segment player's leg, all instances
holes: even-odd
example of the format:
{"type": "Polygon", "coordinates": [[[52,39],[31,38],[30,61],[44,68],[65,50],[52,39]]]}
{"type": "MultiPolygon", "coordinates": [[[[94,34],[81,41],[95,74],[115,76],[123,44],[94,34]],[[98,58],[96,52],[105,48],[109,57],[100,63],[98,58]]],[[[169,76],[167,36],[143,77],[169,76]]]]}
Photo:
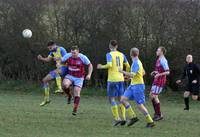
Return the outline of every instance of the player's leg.
{"type": "Polygon", "coordinates": [[[112,125],[116,126],[120,124],[121,122],[121,120],[119,116],[118,105],[116,101],[117,93],[116,82],[107,82],[107,95],[109,99],[110,105],[111,103],[111,109],[114,119],[114,124],[112,125]]]}
{"type": "Polygon", "coordinates": [[[196,101],[197,99],[198,101],[198,95],[192,95],[192,99],[196,101]]]}
{"type": "Polygon", "coordinates": [[[124,106],[128,115],[129,120],[127,124],[127,126],[130,126],[137,122],[139,119],[137,117],[130,104],[128,101],[129,100],[134,100],[133,96],[132,95],[132,91],[133,89],[132,88],[134,87],[130,86],[129,86],[126,91],[125,91],[123,96],[122,96],[120,101],[124,106]]]}
{"type": "Polygon", "coordinates": [[[192,99],[196,101],[199,101],[200,100],[199,97],[199,84],[193,84],[192,87],[192,92],[191,90],[192,95],[192,99]]]}
{"type": "Polygon", "coordinates": [[[40,104],[40,106],[43,106],[49,103],[50,103],[49,96],[49,86],[48,82],[52,80],[53,79],[51,75],[49,74],[45,76],[42,81],[42,87],[44,91],[44,99],[40,104]]]}
{"type": "Polygon", "coordinates": [[[81,87],[75,86],[74,87],[74,103],[73,110],[72,114],[75,115],[77,114],[77,112],[79,105],[80,101],[80,97],[81,87]]]}
{"type": "Polygon", "coordinates": [[[161,112],[160,101],[158,97],[160,95],[153,95],[153,97],[155,101],[156,112],[153,119],[154,121],[158,121],[163,119],[163,116],[161,112]]]}
{"type": "Polygon", "coordinates": [[[82,78],[77,78],[72,76],[68,77],[73,81],[74,89],[74,103],[73,110],[72,114],[75,115],[77,114],[78,106],[79,108],[80,98],[80,94],[83,84],[84,79],[82,78]]]}
{"type": "Polygon", "coordinates": [[[134,90],[133,93],[134,99],[137,104],[138,107],[141,112],[142,112],[146,119],[147,124],[146,127],[153,127],[155,125],[152,118],[151,117],[148,111],[144,105],[145,103],[145,97],[144,93],[145,87],[144,85],[136,85],[134,90]]]}
{"type": "Polygon", "coordinates": [[[66,94],[67,100],[67,104],[71,104],[72,97],[71,88],[72,87],[65,89],[63,87],[63,89],[66,94]]]}
{"type": "Polygon", "coordinates": [[[152,104],[154,109],[154,117],[156,114],[156,104],[153,94],[155,94],[156,90],[155,92],[156,88],[156,86],[154,84],[151,88],[150,95],[150,97],[149,95],[151,102],[152,100],[152,104]]]}
{"type": "Polygon", "coordinates": [[[151,98],[155,113],[154,114],[154,118],[152,118],[156,121],[162,120],[163,118],[160,107],[160,101],[158,97],[158,96],[161,92],[163,88],[155,85],[153,85],[151,89],[150,98],[151,98]]]}
{"type": "Polygon", "coordinates": [[[185,106],[184,110],[189,110],[189,99],[190,91],[185,91],[184,94],[184,100],[185,106]]]}
{"type": "Polygon", "coordinates": [[[70,79],[69,74],[68,76],[67,74],[63,80],[63,84],[62,85],[63,89],[67,95],[68,97],[67,99],[68,105],[71,101],[71,97],[70,86],[71,86],[73,81],[70,79]]]}
{"type": "Polygon", "coordinates": [[[121,113],[121,121],[122,119],[121,124],[122,126],[126,124],[126,111],[125,107],[120,101],[124,93],[125,89],[125,83],[123,82],[119,82],[119,87],[118,91],[119,101],[118,106],[121,113]]]}
{"type": "Polygon", "coordinates": [[[147,124],[146,127],[151,127],[155,126],[155,125],[152,118],[149,113],[145,106],[143,105],[145,104],[138,104],[138,107],[141,112],[142,112],[146,119],[147,124]]]}
{"type": "Polygon", "coordinates": [[[188,83],[186,86],[186,89],[183,96],[184,96],[184,102],[185,106],[184,110],[189,110],[190,106],[189,108],[189,97],[191,92],[192,94],[193,89],[191,84],[188,83]]]}
{"type": "Polygon", "coordinates": [[[113,125],[116,126],[120,124],[121,124],[121,120],[119,114],[117,101],[116,103],[116,97],[112,96],[110,96],[109,99],[111,105],[111,109],[113,117],[114,117],[114,121],[113,125]]]}
{"type": "Polygon", "coordinates": [[[61,68],[57,68],[57,69],[51,72],[51,75],[55,78],[56,82],[57,88],[55,91],[55,93],[63,93],[62,86],[62,81],[61,74],[63,73],[62,70],[62,66],[61,68]]]}

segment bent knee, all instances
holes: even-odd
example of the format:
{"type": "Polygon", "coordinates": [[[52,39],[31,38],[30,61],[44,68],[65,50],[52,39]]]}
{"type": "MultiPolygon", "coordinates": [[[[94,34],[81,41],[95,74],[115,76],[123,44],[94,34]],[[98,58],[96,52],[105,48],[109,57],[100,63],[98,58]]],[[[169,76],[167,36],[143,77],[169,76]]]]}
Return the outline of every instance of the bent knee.
{"type": "Polygon", "coordinates": [[[62,86],[64,89],[68,89],[70,86],[71,85],[67,83],[63,83],[62,86]]]}
{"type": "Polygon", "coordinates": [[[194,100],[197,100],[198,98],[198,96],[192,96],[193,101],[194,100]]]}
{"type": "Polygon", "coordinates": [[[189,97],[190,93],[191,92],[184,92],[184,97],[189,97]]]}

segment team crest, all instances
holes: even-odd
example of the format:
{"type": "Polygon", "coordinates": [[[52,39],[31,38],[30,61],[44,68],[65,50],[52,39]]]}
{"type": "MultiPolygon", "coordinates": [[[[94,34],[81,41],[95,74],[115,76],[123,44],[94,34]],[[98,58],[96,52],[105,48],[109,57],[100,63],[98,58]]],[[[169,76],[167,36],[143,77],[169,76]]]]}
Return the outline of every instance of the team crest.
{"type": "Polygon", "coordinates": [[[77,61],[77,64],[80,65],[82,63],[79,61],[77,61]]]}

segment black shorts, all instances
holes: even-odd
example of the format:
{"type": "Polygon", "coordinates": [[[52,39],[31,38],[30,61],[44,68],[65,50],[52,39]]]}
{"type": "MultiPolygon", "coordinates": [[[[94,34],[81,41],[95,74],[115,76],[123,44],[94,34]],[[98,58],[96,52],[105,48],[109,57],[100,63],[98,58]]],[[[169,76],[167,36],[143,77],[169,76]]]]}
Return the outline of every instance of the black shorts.
{"type": "Polygon", "coordinates": [[[191,83],[187,84],[186,89],[186,91],[188,91],[193,95],[199,95],[199,84],[189,84],[191,83]]]}

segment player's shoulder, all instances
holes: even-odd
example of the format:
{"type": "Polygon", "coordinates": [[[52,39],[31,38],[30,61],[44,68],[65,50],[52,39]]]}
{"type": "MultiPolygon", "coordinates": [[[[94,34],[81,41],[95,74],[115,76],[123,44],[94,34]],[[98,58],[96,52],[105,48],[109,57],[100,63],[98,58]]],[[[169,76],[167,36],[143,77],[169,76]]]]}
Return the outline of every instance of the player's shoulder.
{"type": "Polygon", "coordinates": [[[79,52],[78,57],[82,58],[83,57],[87,57],[87,56],[81,53],[80,54],[79,52]]]}
{"type": "Polygon", "coordinates": [[[112,51],[106,54],[108,54],[118,56],[123,56],[124,58],[124,54],[122,52],[118,51],[112,51]]]}
{"type": "Polygon", "coordinates": [[[163,63],[168,63],[168,61],[165,56],[164,56],[160,58],[160,62],[163,63]]]}
{"type": "Polygon", "coordinates": [[[72,57],[72,54],[70,53],[66,53],[68,54],[65,54],[64,58],[67,58],[65,59],[72,57]]]}
{"type": "Polygon", "coordinates": [[[89,58],[85,55],[81,53],[80,54],[79,52],[78,57],[82,60],[88,59],[89,58]]]}
{"type": "Polygon", "coordinates": [[[111,55],[112,52],[107,52],[106,55],[107,57],[107,55],[111,55]]]}
{"type": "Polygon", "coordinates": [[[63,46],[59,46],[60,50],[66,50],[63,46]]]}

